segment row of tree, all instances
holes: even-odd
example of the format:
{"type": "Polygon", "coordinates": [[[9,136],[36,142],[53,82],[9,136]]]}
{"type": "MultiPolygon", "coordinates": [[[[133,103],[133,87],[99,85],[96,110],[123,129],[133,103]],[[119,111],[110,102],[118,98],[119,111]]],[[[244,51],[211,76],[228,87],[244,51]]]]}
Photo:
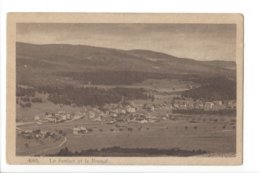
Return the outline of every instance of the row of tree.
{"type": "MultiPolygon", "coordinates": [[[[119,87],[107,89],[95,87],[89,87],[85,88],[81,87],[76,87],[71,85],[57,86],[53,86],[48,85],[39,87],[33,88],[25,88],[17,87],[17,93],[16,91],[17,99],[17,104],[21,103],[24,107],[24,103],[37,102],[42,102],[42,99],[35,97],[35,93],[37,92],[41,93],[48,94],[48,100],[54,103],[59,104],[64,104],[66,105],[75,104],[79,106],[87,105],[96,106],[101,106],[107,103],[117,103],[121,101],[122,97],[126,100],[141,99],[147,99],[154,100],[154,96],[147,93],[144,89],[138,88],[129,88],[119,87]]],[[[27,107],[30,107],[30,104],[26,104],[27,107]]]]}
{"type": "Polygon", "coordinates": [[[235,100],[236,98],[236,81],[229,80],[225,78],[209,78],[208,80],[204,79],[203,81],[200,81],[202,86],[200,87],[185,91],[182,94],[183,97],[187,97],[196,99],[209,100],[209,101],[216,100],[235,100]]]}
{"type": "Polygon", "coordinates": [[[100,71],[96,72],[66,72],[58,73],[58,75],[74,78],[72,79],[80,81],[83,83],[88,83],[91,81],[92,84],[113,85],[131,85],[131,84],[143,82],[144,80],[151,79],[167,79],[180,78],[181,76],[182,75],[178,75],[166,73],[157,73],[147,72],[127,71],[100,71]]]}
{"type": "Polygon", "coordinates": [[[49,96],[48,99],[54,103],[59,104],[64,104],[66,105],[75,104],[79,106],[87,105],[96,106],[101,106],[108,103],[117,103],[121,101],[123,96],[126,100],[139,99],[149,99],[152,97],[146,93],[144,89],[122,88],[103,89],[94,87],[83,88],[73,87],[65,87],[63,88],[56,88],[56,89],[49,92],[49,96]]]}
{"type": "Polygon", "coordinates": [[[36,93],[35,89],[31,88],[27,88],[19,87],[20,86],[16,87],[16,96],[22,97],[25,96],[31,97],[35,96],[35,91],[36,93]]]}
{"type": "Polygon", "coordinates": [[[50,156],[181,156],[185,157],[186,156],[190,156],[199,155],[207,153],[206,151],[202,150],[184,150],[176,148],[171,149],[167,149],[147,148],[123,148],[115,146],[115,147],[104,148],[100,149],[95,149],[83,150],[79,152],[75,152],[71,151],[66,147],[62,149],[57,153],[50,156]]]}

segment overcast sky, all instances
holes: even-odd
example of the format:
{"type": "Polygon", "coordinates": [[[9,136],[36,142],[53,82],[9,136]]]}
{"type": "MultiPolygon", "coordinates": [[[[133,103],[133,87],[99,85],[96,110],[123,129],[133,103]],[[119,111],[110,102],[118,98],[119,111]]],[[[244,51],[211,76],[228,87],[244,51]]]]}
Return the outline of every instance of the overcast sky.
{"type": "Polygon", "coordinates": [[[59,43],[87,45],[105,47],[122,49],[126,50],[137,49],[146,49],[170,54],[175,56],[195,59],[200,60],[222,60],[235,61],[236,26],[231,24],[88,24],[71,24],[32,23],[19,23],[17,26],[17,41],[38,44],[57,44],[59,43]]]}

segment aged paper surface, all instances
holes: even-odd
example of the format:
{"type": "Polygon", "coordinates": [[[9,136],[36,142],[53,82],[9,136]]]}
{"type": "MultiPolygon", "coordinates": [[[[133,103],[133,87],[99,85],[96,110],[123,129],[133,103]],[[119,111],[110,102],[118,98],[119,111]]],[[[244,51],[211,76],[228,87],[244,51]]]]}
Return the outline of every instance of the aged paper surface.
{"type": "Polygon", "coordinates": [[[7,55],[7,161],[11,164],[61,164],[136,165],[242,165],[243,99],[243,17],[239,14],[154,14],[72,13],[9,13],[8,16],[7,41],[8,46],[7,55]]]}

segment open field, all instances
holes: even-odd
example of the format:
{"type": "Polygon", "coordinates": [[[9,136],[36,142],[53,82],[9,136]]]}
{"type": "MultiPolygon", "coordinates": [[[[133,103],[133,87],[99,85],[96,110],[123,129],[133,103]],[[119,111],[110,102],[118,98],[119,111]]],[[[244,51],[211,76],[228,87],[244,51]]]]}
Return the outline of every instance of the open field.
{"type": "MultiPolygon", "coordinates": [[[[118,146],[118,147],[135,148],[148,148],[167,149],[178,148],[184,150],[204,150],[208,153],[212,154],[214,153],[223,154],[227,153],[234,154],[236,150],[236,145],[234,117],[230,116],[204,115],[196,115],[196,117],[192,116],[177,116],[175,120],[160,121],[160,122],[149,124],[127,123],[108,124],[106,123],[83,121],[72,122],[57,124],[50,123],[38,125],[29,125],[19,126],[20,128],[27,129],[36,129],[56,131],[61,129],[65,132],[67,141],[62,147],[66,147],[71,151],[78,151],[90,149],[99,149],[118,146]],[[73,134],[71,129],[77,126],[84,126],[92,130],[86,134],[82,135],[77,135],[73,134]]],[[[62,148],[58,148],[51,150],[46,150],[45,154],[53,154],[62,148]]],[[[48,145],[40,145],[36,148],[43,150],[51,147],[48,145]]],[[[22,140],[18,138],[19,143],[24,147],[22,140]]],[[[22,154],[30,154],[25,152],[19,152],[22,154]]],[[[36,149],[32,149],[32,153],[34,153],[36,149]]]]}
{"type": "Polygon", "coordinates": [[[63,147],[64,141],[67,138],[62,138],[62,137],[58,139],[51,139],[49,138],[45,140],[26,139],[18,135],[17,134],[16,141],[16,154],[19,155],[39,155],[43,153],[50,152],[54,152],[58,149],[62,149],[60,148],[63,147]]]}

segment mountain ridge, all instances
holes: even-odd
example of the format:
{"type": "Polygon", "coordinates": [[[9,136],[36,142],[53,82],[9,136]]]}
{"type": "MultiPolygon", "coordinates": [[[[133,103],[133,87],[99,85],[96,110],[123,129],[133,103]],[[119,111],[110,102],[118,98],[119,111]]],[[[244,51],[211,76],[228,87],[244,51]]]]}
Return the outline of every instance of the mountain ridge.
{"type": "Polygon", "coordinates": [[[19,43],[21,45],[40,46],[64,46],[81,47],[87,47],[97,49],[112,50],[128,52],[132,53],[133,52],[143,52],[159,54],[173,58],[175,58],[185,60],[192,60],[202,62],[212,62],[235,63],[235,61],[217,60],[198,60],[190,58],[183,57],[179,57],[169,54],[152,50],[146,49],[132,49],[128,50],[122,49],[113,48],[103,47],[89,45],[75,44],[63,44],[65,43],[59,44],[37,44],[22,42],[16,42],[16,46],[17,44],[19,47],[19,43]]]}
{"type": "Polygon", "coordinates": [[[82,76],[89,74],[107,75],[108,79],[110,75],[115,75],[115,72],[121,72],[120,79],[126,74],[125,78],[141,75],[152,77],[153,75],[158,76],[168,76],[185,75],[195,75],[211,77],[212,76],[222,76],[228,78],[235,78],[235,70],[226,68],[219,63],[215,66],[213,62],[204,62],[186,58],[185,59],[176,57],[163,53],[146,50],[124,50],[108,48],[97,47],[82,45],[54,44],[37,45],[28,43],[16,42],[16,62],[18,79],[21,81],[29,80],[26,76],[31,75],[33,79],[40,75],[43,80],[48,78],[50,76],[54,76],[53,78],[59,79],[59,74],[68,74],[68,78],[72,74],[79,74],[82,76]]]}

